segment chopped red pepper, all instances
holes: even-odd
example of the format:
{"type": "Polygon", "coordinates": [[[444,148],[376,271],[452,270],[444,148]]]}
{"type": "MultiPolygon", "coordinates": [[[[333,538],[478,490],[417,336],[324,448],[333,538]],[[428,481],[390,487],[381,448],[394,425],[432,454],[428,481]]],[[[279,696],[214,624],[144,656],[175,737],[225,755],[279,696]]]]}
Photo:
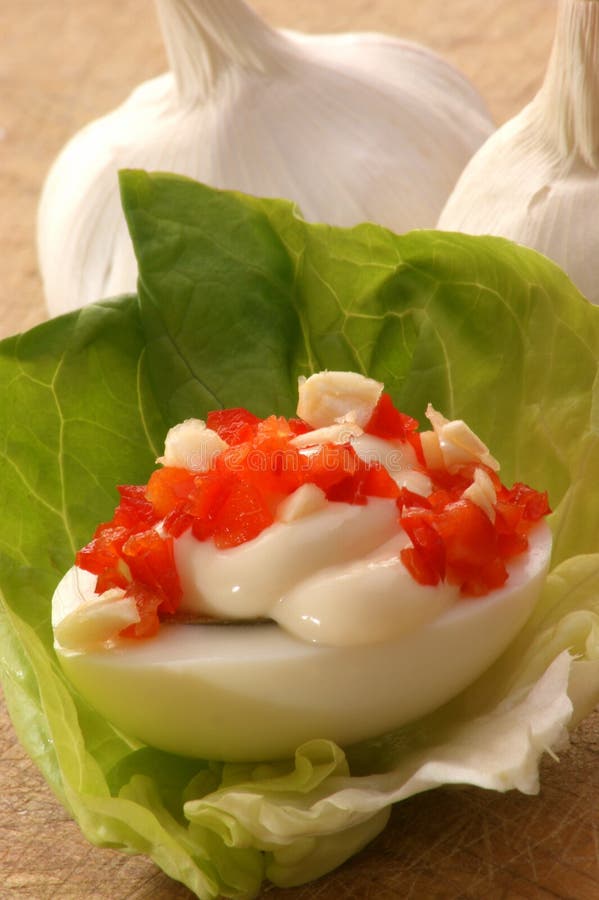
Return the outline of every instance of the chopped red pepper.
{"type": "Polygon", "coordinates": [[[384,439],[392,439],[407,440],[409,434],[417,430],[418,426],[417,420],[399,411],[395,406],[389,394],[383,392],[364,430],[369,433],[384,439]]]}
{"type": "Polygon", "coordinates": [[[134,582],[126,593],[134,598],[140,621],[123,629],[121,633],[123,637],[136,638],[147,638],[155,636],[158,632],[160,627],[160,618],[158,612],[160,605],[160,598],[152,590],[141,584],[134,582]]]}
{"type": "Polygon", "coordinates": [[[457,473],[438,472],[430,473],[434,484],[440,485],[425,499],[403,488],[397,501],[400,512],[400,523],[410,538],[413,546],[402,551],[402,559],[416,580],[424,584],[435,584],[442,580],[458,585],[463,596],[481,596],[505,583],[508,576],[506,566],[509,560],[527,549],[530,527],[550,512],[546,494],[541,494],[524,485],[516,485],[510,491],[501,484],[496,474],[488,470],[497,489],[494,523],[478,505],[462,497],[463,492],[472,482],[475,467],[466,466],[457,473]],[[433,532],[442,543],[442,552],[433,532]]]}
{"type": "Polygon", "coordinates": [[[424,458],[419,434],[417,430],[419,424],[417,420],[401,412],[397,409],[388,393],[383,393],[380,398],[365,428],[365,432],[389,441],[393,439],[407,442],[412,445],[419,463],[424,466],[424,458]]]}
{"type": "Polygon", "coordinates": [[[274,514],[270,508],[266,497],[251,483],[239,480],[233,483],[222,506],[217,510],[214,521],[213,538],[216,546],[221,549],[236,546],[257,537],[264,529],[274,522],[274,514]]]}
{"type": "Polygon", "coordinates": [[[147,500],[155,512],[158,520],[167,515],[186,500],[193,488],[196,477],[196,473],[187,469],[173,466],[168,466],[154,471],[151,476],[145,489],[147,500]]]}
{"type": "Polygon", "coordinates": [[[129,528],[134,526],[138,529],[142,526],[150,527],[158,521],[159,515],[154,504],[147,496],[146,486],[124,485],[117,488],[121,499],[113,521],[114,525],[129,528]]]}
{"type": "Polygon", "coordinates": [[[213,411],[208,414],[206,421],[207,427],[217,432],[222,439],[230,445],[236,445],[252,439],[261,420],[246,409],[240,407],[213,411]]]}
{"type": "Polygon", "coordinates": [[[494,521],[476,504],[462,495],[473,482],[476,466],[469,463],[454,470],[426,470],[416,420],[398,411],[387,393],[382,395],[366,427],[366,432],[383,439],[411,443],[419,467],[431,479],[432,491],[426,498],[398,485],[383,465],[360,460],[350,444],[325,443],[299,450],[293,439],[312,430],[303,420],[271,416],[263,420],[242,408],[210,412],[206,423],[229,444],[215,459],[207,472],[167,466],[153,472],[146,486],[119,486],[120,502],[111,521],[98,526],[91,542],[77,553],[76,564],[96,575],[98,593],[116,586],[135,598],[141,622],[122,631],[125,636],[139,637],[155,635],[160,619],[177,612],[182,593],[174,561],[174,540],[189,530],[198,541],[211,540],[223,550],[253,539],[274,522],[278,503],[305,483],[316,484],[330,501],[364,505],[372,496],[396,500],[399,522],[412,543],[400,552],[404,563],[418,583],[431,586],[443,581],[457,585],[464,596],[480,596],[505,583],[507,561],[527,549],[530,528],[550,511],[547,496],[519,483],[507,489],[493,470],[486,469],[495,489],[494,521]]]}
{"type": "Polygon", "coordinates": [[[177,610],[181,597],[181,588],[175,565],[174,555],[173,538],[169,536],[163,537],[154,528],[138,533],[132,534],[123,546],[122,555],[130,570],[133,583],[139,583],[152,592],[159,600],[159,610],[166,614],[172,614],[177,610]]]}
{"type": "Polygon", "coordinates": [[[75,562],[78,567],[98,576],[96,589],[99,594],[112,587],[126,588],[130,580],[122,558],[122,549],[130,534],[130,530],[122,526],[115,526],[111,523],[103,523],[96,529],[92,541],[77,553],[75,562]]]}

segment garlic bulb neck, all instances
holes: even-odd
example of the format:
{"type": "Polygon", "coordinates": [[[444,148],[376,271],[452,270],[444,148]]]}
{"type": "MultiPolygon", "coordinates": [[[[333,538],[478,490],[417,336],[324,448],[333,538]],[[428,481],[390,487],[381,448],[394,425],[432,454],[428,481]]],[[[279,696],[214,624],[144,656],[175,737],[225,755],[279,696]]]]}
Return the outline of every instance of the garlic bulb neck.
{"type": "Polygon", "coordinates": [[[207,100],[213,91],[221,75],[233,66],[265,74],[276,70],[284,40],[282,35],[270,27],[241,0],[155,0],[169,64],[175,79],[179,100],[193,103],[207,100]]]}
{"type": "Polygon", "coordinates": [[[599,2],[595,0],[560,0],[554,42],[544,82],[534,102],[539,116],[539,123],[562,159],[577,154],[592,168],[599,168],[599,2]]]}

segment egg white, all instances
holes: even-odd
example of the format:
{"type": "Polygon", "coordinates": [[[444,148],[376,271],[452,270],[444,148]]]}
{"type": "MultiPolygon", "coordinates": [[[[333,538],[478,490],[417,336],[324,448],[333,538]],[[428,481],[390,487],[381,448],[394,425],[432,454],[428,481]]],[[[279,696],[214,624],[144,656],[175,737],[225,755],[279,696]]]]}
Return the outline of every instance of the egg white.
{"type": "MultiPolygon", "coordinates": [[[[528,618],[544,582],[551,551],[551,535],[546,523],[539,523],[531,533],[529,551],[511,562],[507,585],[483,598],[463,599],[420,628],[391,641],[359,646],[319,646],[297,639],[275,624],[163,624],[157,637],[76,651],[54,643],[65,676],[100,713],[126,734],[159,748],[187,756],[230,761],[263,761],[291,756],[301,743],[312,738],[328,738],[344,746],[375,737],[437,708],[471,683],[500,655],[528,618]]],[[[82,600],[79,578],[88,574],[71,569],[60,582],[53,599],[53,622],[55,626],[82,600]]]]}

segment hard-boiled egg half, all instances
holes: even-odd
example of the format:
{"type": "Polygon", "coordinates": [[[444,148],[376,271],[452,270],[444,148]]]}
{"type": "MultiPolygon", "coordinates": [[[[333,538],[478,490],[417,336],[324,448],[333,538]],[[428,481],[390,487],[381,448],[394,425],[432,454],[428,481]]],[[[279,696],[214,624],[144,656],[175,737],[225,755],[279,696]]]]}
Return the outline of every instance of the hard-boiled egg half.
{"type": "Polygon", "coordinates": [[[306,740],[325,737],[345,746],[377,736],[435,709],[466,687],[496,659],[525,623],[543,584],[551,553],[551,533],[542,518],[547,510],[542,495],[522,486],[507,490],[496,476],[497,463],[464,422],[449,422],[429,408],[432,430],[419,435],[412,420],[395,411],[380,383],[353,373],[322,372],[300,383],[297,420],[259,420],[242,410],[215,414],[207,423],[190,420],[168,433],[160,472],[137,503],[143,522],[131,525],[131,507],[122,505],[111,526],[129,523],[129,540],[114,541],[115,528],[100,530],[56,588],[52,612],[56,651],[67,677],[98,711],[123,732],[149,744],[182,755],[232,761],[261,761],[289,756],[306,740]],[[158,617],[150,636],[133,636],[153,595],[152,614],[158,617]]]}

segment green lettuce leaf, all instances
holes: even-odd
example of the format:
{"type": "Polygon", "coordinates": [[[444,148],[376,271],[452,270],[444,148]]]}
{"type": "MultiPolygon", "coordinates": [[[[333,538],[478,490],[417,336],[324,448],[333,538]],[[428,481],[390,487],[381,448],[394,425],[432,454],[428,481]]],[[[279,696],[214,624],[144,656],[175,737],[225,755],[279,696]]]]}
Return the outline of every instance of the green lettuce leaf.
{"type": "Polygon", "coordinates": [[[539,756],[563,742],[567,728],[599,703],[599,314],[548,259],[503,240],[424,231],[398,236],[370,224],[347,230],[305,223],[291,204],[216,191],[179,177],[131,171],[121,174],[123,204],[139,265],[139,294],[89,306],[0,343],[0,426],[3,462],[0,472],[0,672],[8,708],[22,742],[91,842],[147,854],[201,898],[255,896],[264,876],[281,885],[297,884],[327,872],[366,844],[385,825],[391,803],[443,783],[470,783],[498,790],[537,791],[539,756]],[[555,550],[548,583],[527,625],[506,652],[475,684],[440,710],[393,733],[345,750],[318,738],[298,748],[293,760],[274,764],[230,765],[182,758],[140,745],[105,722],[64,680],[53,651],[49,606],[54,587],[98,522],[109,518],[117,501],[116,484],[145,482],[170,425],[220,406],[245,405],[260,415],[294,412],[297,376],[325,368],[359,370],[383,381],[401,408],[420,419],[429,400],[449,417],[465,418],[501,461],[504,481],[523,480],[550,493],[555,550]]]}

